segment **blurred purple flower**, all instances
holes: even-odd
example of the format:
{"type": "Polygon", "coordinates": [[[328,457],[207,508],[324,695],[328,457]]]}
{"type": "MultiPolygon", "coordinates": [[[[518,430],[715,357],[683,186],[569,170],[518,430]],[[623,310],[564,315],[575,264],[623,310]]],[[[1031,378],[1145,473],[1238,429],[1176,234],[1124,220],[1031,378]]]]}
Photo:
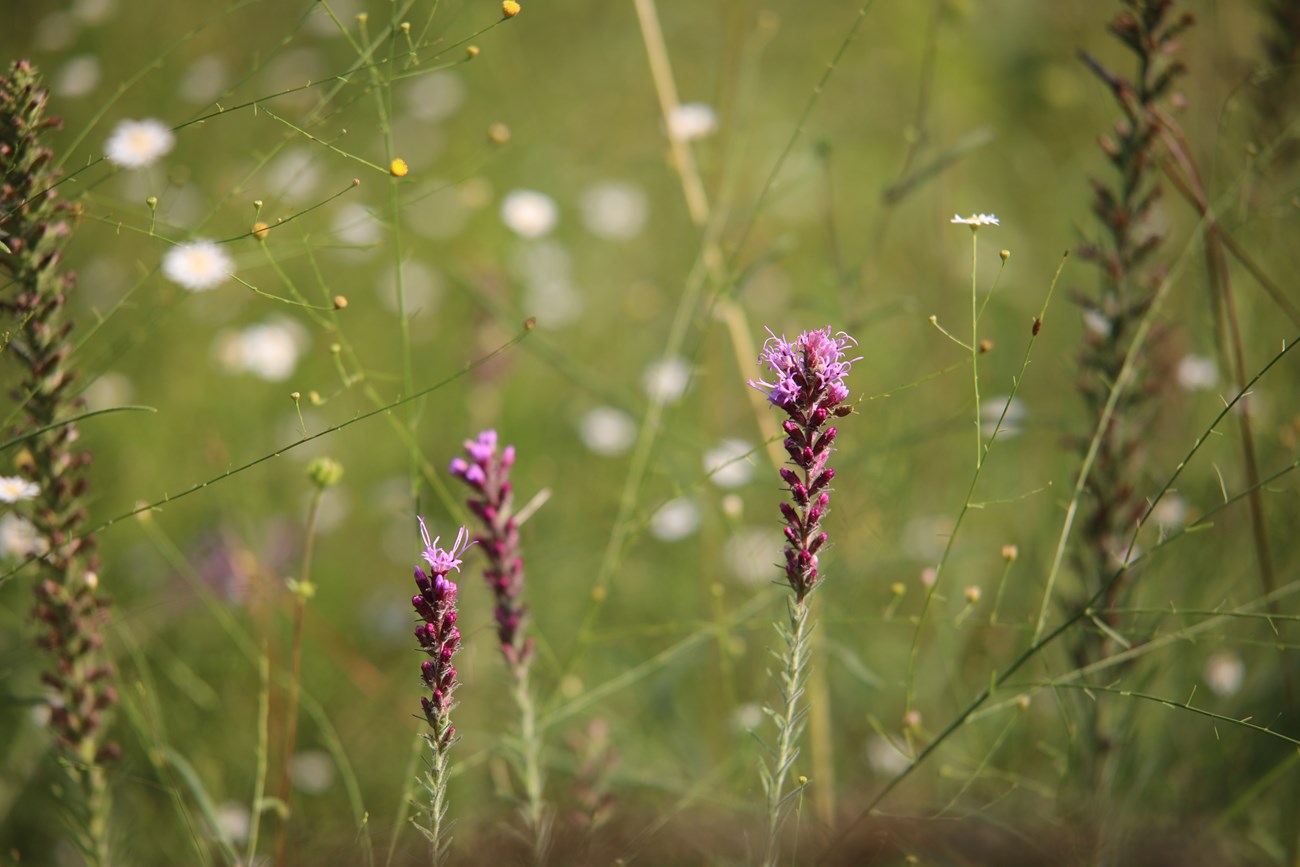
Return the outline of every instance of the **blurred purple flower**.
{"type": "Polygon", "coordinates": [[[524,638],[523,631],[528,609],[521,601],[524,584],[524,568],[519,549],[518,522],[512,511],[512,487],[508,474],[515,461],[515,448],[509,445],[498,453],[498,437],[495,430],[486,430],[464,444],[469,459],[458,457],[450,461],[449,472],[466,483],[477,494],[468,499],[469,509],[483,522],[484,532],[475,538],[482,546],[488,561],[484,576],[496,599],[495,616],[501,650],[508,664],[517,670],[526,665],[533,654],[533,640],[524,638]]]}

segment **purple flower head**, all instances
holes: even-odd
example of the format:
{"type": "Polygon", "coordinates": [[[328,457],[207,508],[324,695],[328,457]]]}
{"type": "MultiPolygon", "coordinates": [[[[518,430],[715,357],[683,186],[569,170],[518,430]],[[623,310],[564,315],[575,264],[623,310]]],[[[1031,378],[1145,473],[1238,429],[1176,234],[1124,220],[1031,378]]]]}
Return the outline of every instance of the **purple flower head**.
{"type": "Polygon", "coordinates": [[[449,746],[454,730],[450,724],[449,716],[453,705],[452,696],[458,684],[452,660],[460,645],[461,634],[456,625],[458,617],[456,607],[458,587],[448,576],[453,569],[458,571],[461,562],[459,557],[470,544],[468,531],[462,527],[449,551],[437,547],[438,538],[431,540],[422,516],[419,520],[422,541],[425,547],[422,556],[429,565],[428,573],[418,567],[415,571],[415,584],[419,592],[411,598],[412,606],[421,621],[413,631],[420,649],[429,657],[421,663],[421,679],[431,694],[420,700],[424,715],[433,732],[432,736],[440,748],[449,746]]]}
{"type": "Polygon", "coordinates": [[[459,530],[456,540],[450,548],[445,550],[436,546],[441,537],[436,537],[431,541],[424,519],[420,516],[419,521],[422,539],[426,548],[421,555],[429,565],[433,575],[445,575],[453,569],[459,571],[462,562],[460,556],[474,542],[470,540],[468,530],[462,526],[459,530]]]}
{"type": "Polygon", "coordinates": [[[771,332],[757,361],[770,372],[771,382],[750,379],[749,386],[765,391],[771,404],[785,411],[789,417],[781,426],[786,435],[783,445],[794,468],[782,467],[779,474],[789,489],[793,503],[780,504],[784,522],[786,577],[797,598],[800,604],[818,581],[818,554],[827,540],[819,525],[828,510],[830,485],[836,474],[827,464],[838,429],[824,426],[830,418],[850,415],[852,408],[842,405],[850,395],[843,381],[857,358],[847,359],[847,348],[858,343],[844,332],[834,333],[829,325],[824,329],[803,332],[792,342],[771,332]]]}
{"type": "Polygon", "coordinates": [[[828,326],[824,329],[803,332],[795,341],[788,341],[768,330],[769,338],[764,344],[759,360],[771,373],[772,382],[761,380],[749,380],[750,385],[766,392],[771,403],[782,409],[794,408],[805,414],[820,409],[830,410],[847,398],[848,392],[842,381],[858,358],[846,359],[846,348],[851,344],[856,347],[856,341],[843,332],[834,334],[828,326]]]}
{"type": "Polygon", "coordinates": [[[499,440],[496,430],[482,431],[475,439],[464,441],[466,456],[454,458],[449,465],[449,472],[463,481],[473,492],[468,501],[469,510],[482,522],[482,530],[477,538],[488,561],[483,574],[496,600],[495,615],[499,640],[503,655],[512,668],[518,670],[531,659],[533,643],[523,635],[527,611],[521,600],[524,583],[523,561],[519,553],[518,523],[513,514],[511,484],[508,474],[516,459],[515,447],[508,445],[498,451],[499,440]]]}

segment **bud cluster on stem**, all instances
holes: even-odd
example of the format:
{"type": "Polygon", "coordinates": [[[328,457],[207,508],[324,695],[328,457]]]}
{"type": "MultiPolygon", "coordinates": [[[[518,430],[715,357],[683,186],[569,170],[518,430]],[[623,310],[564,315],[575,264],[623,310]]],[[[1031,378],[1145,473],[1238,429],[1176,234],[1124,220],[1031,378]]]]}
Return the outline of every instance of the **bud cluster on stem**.
{"type": "Polygon", "coordinates": [[[834,334],[829,327],[805,332],[792,342],[771,333],[758,360],[769,369],[772,382],[752,379],[748,384],[767,393],[769,401],[790,416],[781,424],[786,435],[783,443],[794,469],[783,467],[779,473],[789,489],[792,503],[781,503],[786,543],[784,550],[786,576],[799,604],[811,593],[818,580],[818,555],[828,538],[820,526],[828,510],[834,470],[826,465],[838,430],[826,423],[831,419],[849,415],[853,408],[844,404],[849,392],[842,381],[856,359],[846,360],[845,347],[857,344],[845,333],[834,334]]]}

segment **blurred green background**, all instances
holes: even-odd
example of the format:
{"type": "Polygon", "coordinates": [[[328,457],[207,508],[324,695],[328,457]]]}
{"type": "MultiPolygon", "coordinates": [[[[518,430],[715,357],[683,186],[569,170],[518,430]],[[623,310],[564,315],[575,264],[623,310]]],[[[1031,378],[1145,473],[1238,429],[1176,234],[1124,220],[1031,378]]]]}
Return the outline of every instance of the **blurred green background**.
{"type": "MultiPolygon", "coordinates": [[[[123,680],[115,790],[121,847],[134,864],[192,863],[209,830],[188,787],[147,758],[165,744],[182,754],[236,833],[254,787],[259,647],[285,665],[290,607],[284,584],[301,564],[311,457],[330,455],[346,472],[325,500],[315,547],[303,683],[314,709],[303,712],[291,839],[295,862],[360,863],[358,833],[386,851],[411,759],[420,684],[409,607],[419,512],[445,537],[468,518],[445,464],[484,426],[516,445],[518,502],[551,493],[523,530],[552,800],[562,828],[581,807],[582,744],[594,719],[607,726],[615,826],[653,848],[660,820],[750,823],[762,810],[752,729],[771,737],[758,706],[776,699],[768,671],[783,607],[777,477],[765,446],[778,423],[746,387],[766,327],[786,336],[828,324],[860,341],[850,384],[859,412],[841,423],[815,662],[818,711],[797,770],[815,781],[801,828],[814,840],[830,815],[852,818],[901,766],[897,745],[928,743],[1027,644],[1091,421],[1074,391],[1084,320],[1071,292],[1094,293],[1099,269],[1075,257],[1066,265],[1012,411],[1017,424],[995,443],[918,643],[913,726],[904,732],[905,682],[926,569],[938,561],[971,482],[974,404],[966,355],[927,321],[969,335],[971,236],[951,215],[995,212],[1002,224],[977,233],[981,293],[997,283],[982,323],[981,396],[1001,410],[1063,252],[1099,235],[1089,179],[1113,180],[1096,142],[1118,115],[1110,94],[1076,57],[1081,48],[1128,76],[1133,64],[1104,27],[1119,4],[1004,2],[872,3],[854,37],[859,2],[661,3],[658,11],[712,219],[697,227],[683,198],[633,3],[524,1],[522,14],[498,26],[496,2],[415,3],[408,12],[417,66],[402,35],[382,40],[397,4],[353,1],[208,4],[63,0],[11,9],[0,32],[0,58],[29,58],[45,72],[63,129],[49,138],[69,173],[97,158],[118,120],[154,116],[173,126],[229,109],[178,131],[175,150],[155,166],[126,172],[100,162],[61,189],[85,208],[65,258],[78,275],[76,353],[91,407],[140,404],[158,411],[87,420],[82,439],[93,454],[92,524],[177,493],[459,372],[539,320],[525,340],[419,400],[325,436],[102,534],[102,587],[114,600],[111,644],[123,680]],[[274,296],[349,300],[341,312],[278,303],[233,281],[198,295],[164,281],[157,266],[170,241],[246,235],[258,200],[271,236],[230,242],[239,278],[274,296]],[[338,764],[345,752],[370,824],[358,832],[338,764]],[[367,38],[392,62],[352,72],[367,38]],[[395,295],[399,267],[410,331],[405,346],[395,295]],[[383,170],[394,156],[411,165],[401,181],[383,170]],[[1020,553],[1002,583],[1007,543],[1020,553]]],[[[1285,597],[1278,622],[1206,615],[1262,596],[1244,503],[1154,556],[1139,571],[1129,605],[1166,610],[1125,620],[1138,662],[1096,679],[1286,731],[1282,670],[1296,666],[1285,597]]],[[[1186,105],[1179,115],[1225,227],[1293,298],[1297,261],[1295,164],[1262,158],[1289,119],[1259,106],[1265,41],[1278,35],[1263,3],[1199,2],[1181,47],[1186,105]]],[[[1295,749],[1280,739],[1131,697],[1097,694],[1127,716],[1121,782],[1098,799],[1152,827],[1208,827],[1246,863],[1282,863],[1285,817],[1295,813],[1295,749]]],[[[1072,814],[1060,792],[1076,734],[1077,695],[1032,687],[1075,668],[1062,646],[1047,649],[882,805],[893,816],[996,816],[1028,830],[1072,814]]],[[[1157,215],[1168,236],[1158,256],[1176,270],[1152,359],[1164,386],[1139,490],[1153,495],[1236,389],[1220,356],[1194,210],[1168,188],[1157,215]]],[[[29,645],[30,578],[21,573],[3,583],[0,859],[72,864],[53,805],[58,773],[36,710],[41,659],[29,645]]],[[[461,678],[451,810],[462,852],[500,837],[513,818],[503,744],[513,712],[477,559],[463,570],[461,678]]],[[[1238,426],[1229,418],[1181,477],[1162,529],[1171,532],[1245,487],[1238,426]]],[[[1251,402],[1260,468],[1268,474],[1297,458],[1296,364],[1289,357],[1256,386],[1251,402]]],[[[1234,263],[1247,370],[1263,366],[1297,330],[1234,263]]],[[[1288,476],[1268,486],[1264,500],[1279,587],[1296,581],[1297,483],[1288,476]]],[[[419,851],[417,835],[400,827],[399,851],[419,851]]],[[[1079,596],[1068,559],[1060,594],[1079,596]]]]}

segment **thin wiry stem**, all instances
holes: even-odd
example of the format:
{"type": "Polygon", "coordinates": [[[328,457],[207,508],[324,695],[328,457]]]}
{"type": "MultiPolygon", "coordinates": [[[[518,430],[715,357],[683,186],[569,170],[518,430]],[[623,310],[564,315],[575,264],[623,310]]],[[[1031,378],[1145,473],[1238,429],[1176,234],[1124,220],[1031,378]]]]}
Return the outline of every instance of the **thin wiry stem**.
{"type": "Polygon", "coordinates": [[[974,408],[976,439],[976,458],[975,467],[977,471],[982,464],[983,450],[978,367],[979,344],[978,335],[977,271],[978,251],[978,232],[973,226],[971,231],[972,247],[971,288],[971,337],[970,346],[972,365],[972,379],[974,399],[974,408]]]}

